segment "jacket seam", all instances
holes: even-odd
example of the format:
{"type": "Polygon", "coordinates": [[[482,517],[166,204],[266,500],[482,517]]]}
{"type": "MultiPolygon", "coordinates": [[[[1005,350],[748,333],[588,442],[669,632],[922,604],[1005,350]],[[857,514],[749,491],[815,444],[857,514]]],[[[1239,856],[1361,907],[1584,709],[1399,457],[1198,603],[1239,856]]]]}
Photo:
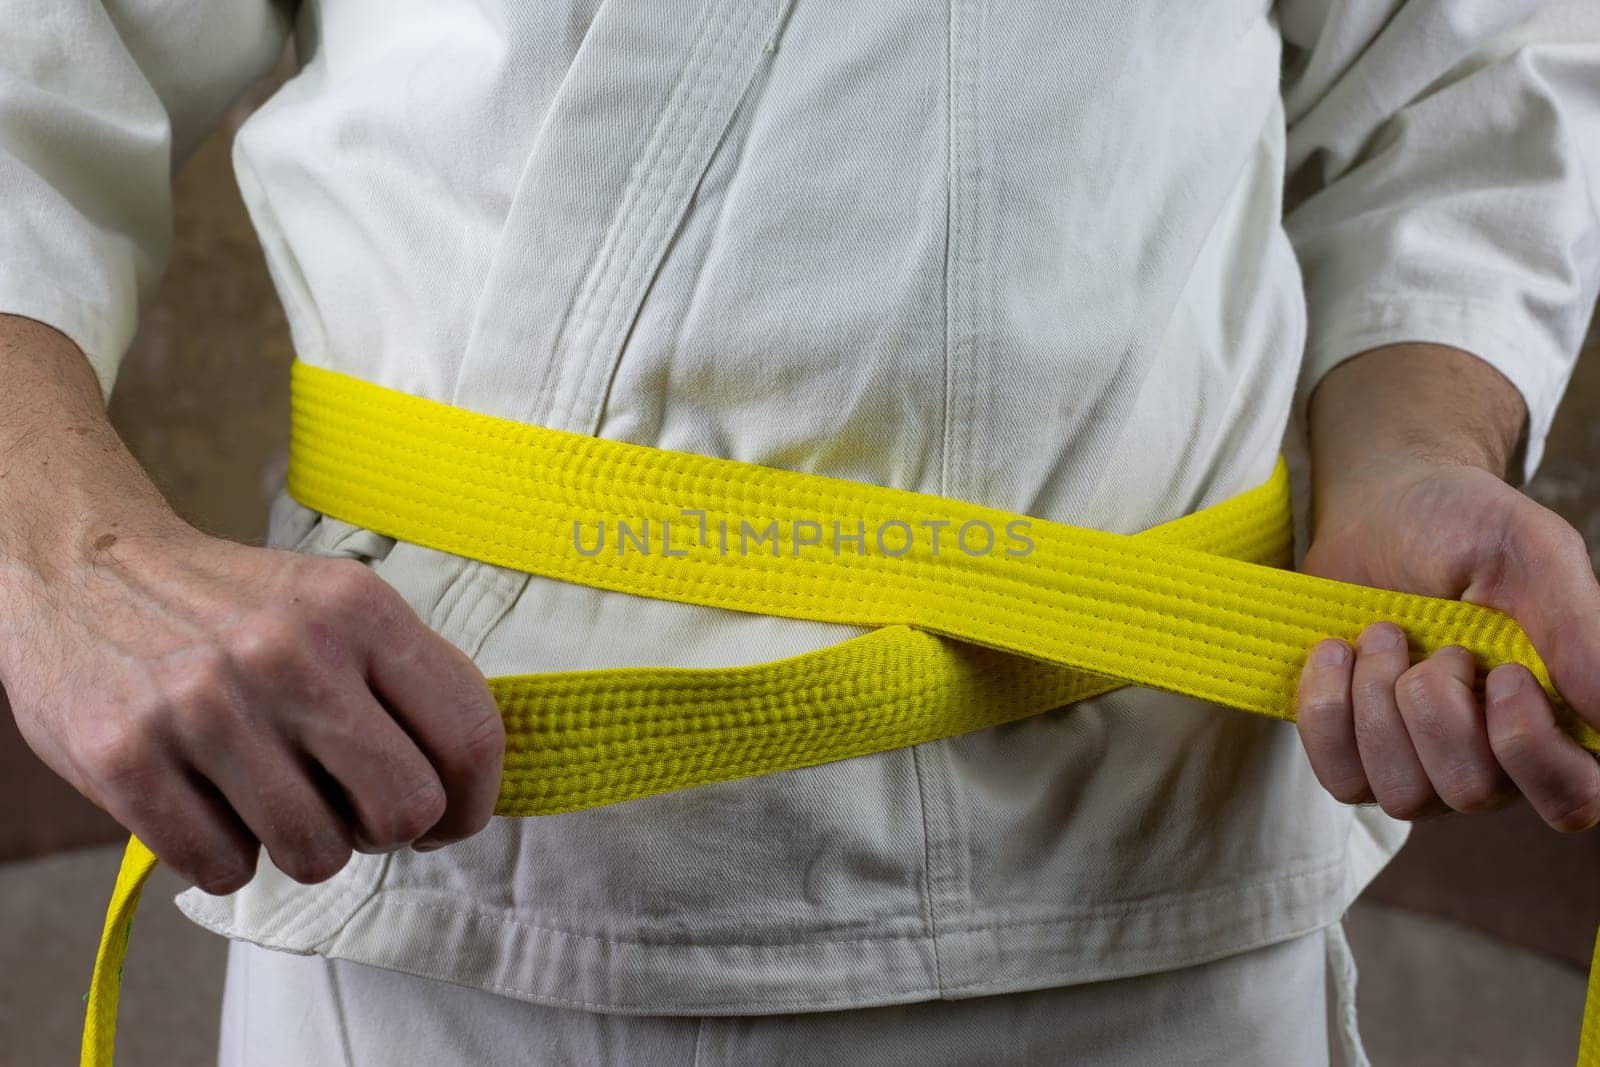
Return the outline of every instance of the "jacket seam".
{"type": "MultiPolygon", "coordinates": [[[[909,1002],[931,998],[957,999],[984,994],[985,990],[996,993],[1022,989],[1049,988],[1050,980],[1071,979],[1067,984],[1080,984],[1152,972],[1119,968],[1101,978],[1087,976],[1074,969],[1041,973],[1030,972],[1024,982],[985,979],[946,987],[912,984],[872,1001],[873,1005],[909,1002]],[[964,997],[948,996],[959,990],[964,997]]],[[[1219,949],[1213,947],[1194,951],[1162,960],[1162,971],[1180,970],[1294,940],[1338,922],[1338,916],[1328,919],[1319,915],[1314,920],[1219,949]]],[[[860,998],[847,994],[824,995],[752,1001],[747,1000],[698,1002],[683,1011],[651,1013],[673,1015],[704,1015],[738,1007],[742,1014],[808,1009],[849,1008],[861,1006],[860,998]]],[[[561,996],[503,982],[485,981],[473,985],[492,992],[524,1000],[602,1012],[619,1012],[617,1003],[561,996]]],[[[398,900],[391,902],[401,906],[415,906],[410,902],[398,900]]],[[[918,940],[914,937],[883,940],[918,940]]]]}
{"type": "Polygon", "coordinates": [[[923,851],[922,903],[925,928],[932,950],[936,986],[942,989],[944,984],[941,959],[940,922],[934,906],[934,871],[932,857],[931,835],[928,814],[928,798],[922,766],[921,746],[913,746],[910,751],[912,767],[916,782],[919,803],[918,816],[922,831],[923,851]]]}
{"type": "MultiPolygon", "coordinates": [[[[848,938],[810,938],[781,941],[679,941],[602,936],[499,914],[475,906],[453,907],[435,900],[413,899],[428,891],[409,887],[387,889],[384,894],[393,905],[451,915],[461,915],[506,926],[558,935],[564,938],[600,944],[648,948],[747,949],[772,948],[801,948],[812,945],[857,944],[914,940],[930,936],[919,932],[873,935],[848,938]]],[[[1210,900],[1256,892],[1291,883],[1315,879],[1343,866],[1346,860],[1342,857],[1270,879],[1101,905],[1084,906],[1053,918],[965,924],[944,934],[949,937],[1022,929],[1046,929],[1135,913],[1155,914],[1210,900]]]]}

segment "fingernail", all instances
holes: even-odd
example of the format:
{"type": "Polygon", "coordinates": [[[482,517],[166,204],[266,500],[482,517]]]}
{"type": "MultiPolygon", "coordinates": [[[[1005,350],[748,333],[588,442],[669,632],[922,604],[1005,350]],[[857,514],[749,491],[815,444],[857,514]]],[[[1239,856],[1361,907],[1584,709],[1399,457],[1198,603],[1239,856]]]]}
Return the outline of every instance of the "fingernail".
{"type": "Polygon", "coordinates": [[[1349,646],[1342,640],[1333,639],[1320,642],[1313,650],[1311,661],[1314,666],[1323,667],[1332,667],[1341,665],[1349,661],[1351,654],[1349,646]]]}
{"type": "Polygon", "coordinates": [[[1397,627],[1382,625],[1367,628],[1360,636],[1358,644],[1363,651],[1384,651],[1402,647],[1405,642],[1405,636],[1397,627]]]}
{"type": "Polygon", "coordinates": [[[427,838],[420,838],[411,845],[412,849],[416,852],[428,852],[436,850],[443,847],[444,843],[435,839],[427,838]]]}
{"type": "Polygon", "coordinates": [[[1524,672],[1516,669],[1502,669],[1489,672],[1486,682],[1486,697],[1492,702],[1499,702],[1516,694],[1524,685],[1524,672]]]}

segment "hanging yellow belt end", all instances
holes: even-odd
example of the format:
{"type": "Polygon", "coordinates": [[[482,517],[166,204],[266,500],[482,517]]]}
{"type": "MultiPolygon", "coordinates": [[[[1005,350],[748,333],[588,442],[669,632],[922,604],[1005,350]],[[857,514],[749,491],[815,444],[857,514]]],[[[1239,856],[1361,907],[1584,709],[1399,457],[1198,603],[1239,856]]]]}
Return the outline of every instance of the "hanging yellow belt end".
{"type": "Polygon", "coordinates": [[[1600,934],[1597,934],[1595,950],[1589,971],[1586,1000],[1578,1054],[1577,1067],[1600,1067],[1600,934]]]}
{"type": "Polygon", "coordinates": [[[122,972],[133,916],[145,883],[157,862],[155,855],[136,837],[130,837],[110,901],[88,993],[80,1067],[110,1067],[113,1057],[117,1014],[122,972]]]}

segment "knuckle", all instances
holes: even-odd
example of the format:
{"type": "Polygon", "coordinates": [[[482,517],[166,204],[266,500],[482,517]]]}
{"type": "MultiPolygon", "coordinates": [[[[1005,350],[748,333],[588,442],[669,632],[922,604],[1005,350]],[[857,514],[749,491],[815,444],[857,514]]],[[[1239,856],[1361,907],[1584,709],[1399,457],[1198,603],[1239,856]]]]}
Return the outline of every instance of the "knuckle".
{"type": "Polygon", "coordinates": [[[237,891],[249,882],[253,874],[253,866],[249,857],[241,850],[231,855],[209,857],[201,863],[191,881],[204,892],[214,895],[226,895],[237,891]]]}
{"type": "Polygon", "coordinates": [[[1524,514],[1508,531],[1505,546],[1515,566],[1537,568],[1574,565],[1588,566],[1588,551],[1583,537],[1576,529],[1557,514],[1542,507],[1536,507],[1524,514]]]}
{"type": "Polygon", "coordinates": [[[1381,706],[1391,700],[1395,691],[1395,684],[1387,679],[1373,678],[1363,678],[1352,683],[1352,696],[1357,707],[1376,707],[1381,706]]]}
{"type": "Polygon", "coordinates": [[[1348,701],[1336,694],[1314,694],[1300,699],[1297,714],[1298,723],[1322,740],[1324,734],[1337,731],[1336,736],[1343,736],[1342,723],[1350,717],[1351,709],[1348,701]]]}
{"type": "Polygon", "coordinates": [[[1430,659],[1421,662],[1407,669],[1395,683],[1394,690],[1398,698],[1415,702],[1426,702],[1437,694],[1439,683],[1443,680],[1439,663],[1430,659]]]}
{"type": "Polygon", "coordinates": [[[172,702],[169,712],[174,733],[190,751],[197,751],[209,746],[235,743],[250,728],[242,708],[224,695],[224,691],[220,689],[211,696],[206,698],[196,697],[172,702]]]}
{"type": "Polygon", "coordinates": [[[150,714],[152,723],[162,720],[186,744],[208,745],[226,740],[240,721],[233,699],[233,681],[225,660],[220,654],[208,651],[192,657],[172,669],[160,683],[159,710],[150,714]]]}
{"type": "Polygon", "coordinates": [[[1427,808],[1427,804],[1407,798],[1392,798],[1380,799],[1379,806],[1392,818],[1402,821],[1415,821],[1421,818],[1427,808]]]}
{"type": "Polygon", "coordinates": [[[1571,525],[1554,513],[1541,510],[1529,530],[1530,546],[1538,553],[1560,559],[1567,559],[1582,556],[1587,560],[1587,548],[1581,534],[1571,525]]]}
{"type": "Polygon", "coordinates": [[[233,645],[233,657],[257,686],[268,682],[274,691],[286,693],[305,706],[321,708],[331,700],[334,688],[333,676],[348,663],[336,628],[305,622],[284,614],[270,613],[257,618],[241,631],[233,645]]]}
{"type": "Polygon", "coordinates": [[[333,812],[295,787],[285,786],[278,789],[269,789],[262,792],[259,835],[266,844],[274,865],[294,880],[304,885],[324,881],[341,870],[351,853],[351,845],[345,824],[333,812]]]}
{"type": "Polygon", "coordinates": [[[1568,798],[1554,805],[1547,821],[1552,828],[1564,833],[1577,833],[1589,830],[1600,824],[1600,793],[1590,793],[1568,798]]]}
{"type": "Polygon", "coordinates": [[[126,789],[138,790],[154,772],[160,746],[148,715],[117,722],[102,721],[80,733],[77,743],[77,757],[80,764],[105,787],[115,791],[126,789]]]}
{"type": "Polygon", "coordinates": [[[1386,814],[1398,820],[1409,821],[1415,820],[1428,813],[1435,799],[1432,789],[1410,781],[1376,789],[1378,804],[1386,814]]]}
{"type": "Polygon", "coordinates": [[[308,845],[287,850],[281,859],[277,856],[273,856],[274,864],[295,881],[304,884],[315,884],[326,881],[341,871],[350,858],[351,850],[347,845],[308,845]]]}
{"type": "Polygon", "coordinates": [[[360,561],[343,559],[317,559],[308,561],[312,566],[308,579],[313,597],[323,604],[340,613],[380,614],[388,610],[386,594],[390,588],[360,561]]]}
{"type": "Polygon", "coordinates": [[[241,627],[233,639],[231,653],[234,658],[247,668],[260,673],[277,674],[297,664],[302,656],[302,640],[299,630],[292,621],[273,613],[263,613],[252,619],[248,625],[241,627]]]}
{"type": "Polygon", "coordinates": [[[231,704],[222,700],[200,701],[176,702],[171,709],[172,723],[175,734],[182,739],[185,748],[191,751],[201,751],[236,741],[240,736],[244,723],[231,704]]]}
{"type": "Polygon", "coordinates": [[[1373,797],[1364,774],[1353,772],[1331,777],[1323,783],[1325,788],[1339,803],[1352,805],[1366,802],[1373,797]]]}
{"type": "Polygon", "coordinates": [[[191,879],[195,886],[210,895],[217,896],[229,895],[243,888],[249,881],[248,876],[242,872],[226,869],[219,871],[208,870],[191,879]]]}
{"type": "Polygon", "coordinates": [[[396,808],[396,816],[408,840],[422,835],[444,815],[447,805],[445,793],[437,782],[430,781],[406,793],[396,808]]]}
{"type": "Polygon", "coordinates": [[[446,809],[446,798],[443,790],[437,781],[428,780],[412,787],[382,809],[377,825],[371,828],[374,842],[382,846],[395,846],[417,840],[442,818],[446,809]]]}
{"type": "Polygon", "coordinates": [[[1358,702],[1352,722],[1353,730],[1359,751],[1374,751],[1388,743],[1388,730],[1382,716],[1373,712],[1371,704],[1363,705],[1358,702]],[[1363,711],[1364,707],[1369,710],[1363,711]]]}
{"type": "Polygon", "coordinates": [[[1488,722],[1488,733],[1491,750],[1503,766],[1520,768],[1526,767],[1536,760],[1541,744],[1540,734],[1525,723],[1516,721],[1508,722],[1491,715],[1488,722]]]}
{"type": "Polygon", "coordinates": [[[497,770],[503,757],[505,740],[504,725],[499,715],[491,709],[488,713],[478,710],[455,736],[451,770],[468,775],[486,774],[497,770]]]}
{"type": "Polygon", "coordinates": [[[247,843],[226,838],[219,841],[205,827],[167,822],[146,842],[161,860],[187,881],[208,894],[222,895],[236,891],[249,881],[254,874],[256,845],[253,839],[247,843]]]}
{"type": "Polygon", "coordinates": [[[1498,806],[1503,794],[1503,786],[1499,775],[1492,770],[1477,763],[1464,763],[1453,767],[1441,775],[1441,781],[1437,783],[1439,795],[1452,810],[1464,813],[1475,813],[1490,810],[1498,806]]]}
{"type": "Polygon", "coordinates": [[[1408,730],[1415,740],[1448,740],[1454,734],[1452,718],[1444,712],[1445,701],[1444,680],[1436,675],[1421,675],[1415,678],[1403,677],[1397,686],[1398,706],[1408,730]]]}
{"type": "Polygon", "coordinates": [[[208,648],[190,655],[167,671],[159,686],[165,702],[170,708],[214,707],[223,700],[232,683],[227,657],[219,650],[208,648]]]}

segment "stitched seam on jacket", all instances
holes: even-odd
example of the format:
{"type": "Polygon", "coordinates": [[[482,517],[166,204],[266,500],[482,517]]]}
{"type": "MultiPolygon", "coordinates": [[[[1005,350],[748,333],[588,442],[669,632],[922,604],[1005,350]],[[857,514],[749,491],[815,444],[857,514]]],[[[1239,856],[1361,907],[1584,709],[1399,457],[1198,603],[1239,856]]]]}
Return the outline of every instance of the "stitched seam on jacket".
{"type": "MultiPolygon", "coordinates": [[[[591,934],[496,913],[473,905],[451,906],[438,901],[413,899],[432,891],[416,887],[392,888],[385,893],[387,903],[449,915],[457,915],[521,929],[556,934],[565,938],[615,946],[701,948],[802,948],[809,945],[860,944],[914,940],[928,937],[922,932],[841,938],[810,938],[781,941],[682,941],[613,937],[591,934]]],[[[947,937],[1020,929],[1046,929],[1121,915],[1141,913],[1152,914],[1229,896],[1251,893],[1294,882],[1314,880],[1344,866],[1345,857],[1271,879],[1100,905],[1085,906],[1051,919],[969,924],[945,932],[947,937]]]]}
{"type": "MultiPolygon", "coordinates": [[[[543,369],[536,395],[545,415],[531,420],[548,425],[555,400],[560,396],[572,358],[572,334],[589,316],[589,310],[610,269],[610,263],[627,228],[629,218],[635,211],[641,185],[653,172],[664,141],[660,136],[662,123],[668,119],[668,110],[676,110],[677,96],[686,78],[698,72],[699,55],[692,51],[690,57],[674,82],[662,111],[658,114],[642,156],[636,162],[598,251],[597,260],[581,280],[577,294],[571,303],[553,343],[551,357],[543,369]]],[[[695,40],[696,49],[705,44],[707,31],[702,27],[695,40]]]]}
{"type": "MultiPolygon", "coordinates": [[[[1228,956],[1286,942],[1324,927],[1328,924],[1320,919],[1287,931],[1265,935],[1221,952],[1216,950],[1198,951],[1163,960],[1164,969],[1180,969],[1209,962],[1228,956]]],[[[486,990],[523,999],[531,998],[538,1002],[595,1010],[617,1011],[618,1005],[612,1002],[565,997],[499,982],[485,982],[477,986],[486,990]]],[[[978,990],[989,988],[1000,991],[1016,988],[1016,982],[988,980],[953,986],[943,990],[925,985],[916,985],[896,990],[889,1001],[875,1000],[874,1004],[900,1002],[922,999],[959,989],[975,995],[978,990]]],[[[856,1007],[860,998],[844,995],[829,996],[758,1000],[758,1006],[765,1011],[795,1008],[856,1007]]],[[[739,1000],[697,1003],[689,1014],[701,1014],[735,1008],[747,1010],[752,1006],[748,998],[739,1000]]],[[[1078,977],[1078,971],[1061,971],[1042,974],[1029,974],[1027,988],[1044,988],[1030,984],[1054,979],[1078,977]]],[[[393,900],[389,903],[404,907],[416,907],[411,901],[393,900]]],[[[1124,976],[1137,976],[1138,971],[1119,972],[1124,976]]]]}
{"type": "Polygon", "coordinates": [[[910,753],[919,803],[918,816],[922,831],[924,864],[922,883],[922,895],[923,915],[926,931],[932,947],[936,986],[943,988],[943,979],[940,954],[939,923],[933,904],[933,871],[928,813],[928,801],[921,761],[921,746],[912,746],[910,753]]]}
{"type": "MultiPolygon", "coordinates": [[[[568,414],[574,413],[590,376],[589,364],[594,362],[593,339],[584,337],[597,300],[608,291],[597,331],[602,329],[640,246],[636,237],[626,265],[619,270],[612,264],[636,233],[648,233],[655,217],[668,207],[659,194],[652,203],[648,197],[664,169],[662,165],[667,147],[677,142],[665,131],[676,132],[685,124],[686,114],[698,104],[697,120],[715,101],[703,99],[707,89],[704,71],[721,50],[723,40],[734,29],[734,23],[724,17],[711,31],[709,41],[703,31],[669,102],[670,111],[663,111],[652,131],[652,139],[618,209],[617,222],[609,234],[599,262],[576,307],[563,325],[550,369],[554,372],[553,380],[547,375],[545,397],[547,414],[553,404],[562,402],[571,371],[578,371],[568,414]],[[641,200],[650,206],[640,209],[641,200]],[[684,96],[677,95],[681,86],[684,96]]],[[[738,26],[740,32],[755,17],[752,9],[738,26]]],[[[684,146],[674,171],[681,167],[691,145],[684,146]]]]}
{"type": "MultiPolygon", "coordinates": [[[[594,434],[601,405],[598,400],[590,400],[597,377],[603,384],[615,371],[621,358],[621,345],[628,333],[612,325],[620,318],[625,321],[636,316],[654,273],[645,260],[658,260],[665,247],[665,239],[657,237],[657,231],[665,229],[670,238],[672,218],[681,219],[722,137],[743,99],[744,91],[754,76],[754,66],[742,81],[740,92],[732,94],[724,85],[735,80],[737,54],[731,48],[723,49],[722,62],[709,86],[702,85],[706,95],[689,125],[693,140],[671,166],[663,189],[640,230],[627,261],[616,280],[599,321],[589,354],[579,360],[580,372],[571,404],[573,413],[583,409],[582,431],[594,434]],[[707,142],[709,122],[716,106],[726,96],[730,96],[715,137],[710,137],[711,149],[695,167],[700,148],[707,142]],[[618,336],[614,346],[608,338],[618,336]]],[[[756,8],[752,4],[731,40],[736,43],[744,39],[755,20],[756,8]]]]}

